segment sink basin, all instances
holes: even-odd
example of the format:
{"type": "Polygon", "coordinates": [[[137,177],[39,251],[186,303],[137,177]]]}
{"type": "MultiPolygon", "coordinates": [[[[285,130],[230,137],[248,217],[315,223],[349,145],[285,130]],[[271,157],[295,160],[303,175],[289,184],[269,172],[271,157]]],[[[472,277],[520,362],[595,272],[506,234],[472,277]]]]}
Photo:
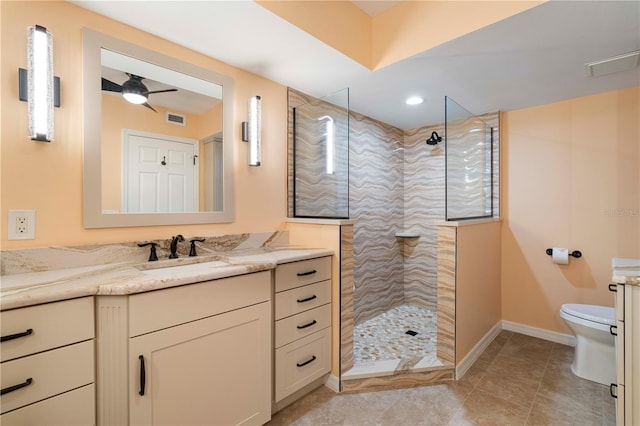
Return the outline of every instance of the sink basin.
{"type": "Polygon", "coordinates": [[[217,260],[209,261],[187,264],[181,264],[159,265],[156,267],[151,269],[138,266],[137,268],[146,275],[157,276],[192,274],[203,273],[216,268],[228,266],[230,265],[226,262],[217,260]]]}

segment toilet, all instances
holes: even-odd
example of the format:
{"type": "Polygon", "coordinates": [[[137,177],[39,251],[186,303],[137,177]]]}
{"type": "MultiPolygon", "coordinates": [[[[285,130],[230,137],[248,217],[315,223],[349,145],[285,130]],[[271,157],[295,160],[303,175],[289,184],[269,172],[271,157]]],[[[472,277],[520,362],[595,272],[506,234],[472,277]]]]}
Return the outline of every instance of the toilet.
{"type": "Polygon", "coordinates": [[[578,304],[563,304],[560,311],[560,315],[576,336],[576,344],[574,358],[571,368],[572,372],[579,377],[609,386],[611,383],[615,383],[616,373],[615,336],[611,334],[611,327],[616,325],[615,308],[594,305],[578,304]]]}

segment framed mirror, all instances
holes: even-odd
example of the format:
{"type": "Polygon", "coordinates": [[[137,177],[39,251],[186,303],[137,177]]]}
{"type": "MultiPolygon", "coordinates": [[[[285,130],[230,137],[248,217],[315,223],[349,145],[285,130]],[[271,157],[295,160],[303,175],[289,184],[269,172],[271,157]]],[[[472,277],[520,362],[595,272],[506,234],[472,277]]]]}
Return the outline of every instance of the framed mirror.
{"type": "Polygon", "coordinates": [[[233,82],[231,78],[136,45],[84,28],[83,33],[83,139],[84,146],[83,167],[84,228],[96,228],[233,222],[233,148],[232,144],[233,82]]]}

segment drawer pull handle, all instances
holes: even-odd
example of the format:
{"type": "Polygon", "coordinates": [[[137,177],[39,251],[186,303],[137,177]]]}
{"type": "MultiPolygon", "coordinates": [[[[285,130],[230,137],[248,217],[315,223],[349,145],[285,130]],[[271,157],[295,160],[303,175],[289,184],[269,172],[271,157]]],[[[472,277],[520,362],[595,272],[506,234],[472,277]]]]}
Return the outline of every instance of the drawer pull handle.
{"type": "Polygon", "coordinates": [[[297,367],[302,367],[307,365],[311,363],[317,359],[315,355],[313,355],[310,359],[302,363],[296,363],[297,367]]]}
{"type": "Polygon", "coordinates": [[[27,336],[33,333],[33,329],[29,329],[24,332],[0,337],[0,342],[3,342],[27,336]]]}
{"type": "Polygon", "coordinates": [[[20,389],[32,384],[33,380],[32,378],[28,378],[24,383],[19,384],[8,387],[0,390],[0,395],[4,395],[9,393],[20,389]]]}
{"type": "Polygon", "coordinates": [[[145,368],[144,357],[143,355],[139,355],[140,365],[140,386],[139,395],[144,396],[145,392],[146,378],[146,373],[145,368]]]}
{"type": "Polygon", "coordinates": [[[315,269],[310,271],[305,272],[297,273],[297,277],[298,275],[299,277],[312,275],[318,272],[315,269]]]}
{"type": "Polygon", "coordinates": [[[617,326],[610,326],[610,334],[615,336],[619,335],[617,333],[617,326]]]}
{"type": "Polygon", "coordinates": [[[608,285],[609,291],[613,292],[617,292],[617,284],[613,283],[612,283],[608,285]]]}
{"type": "Polygon", "coordinates": [[[316,299],[317,297],[316,295],[312,295],[312,296],[302,299],[297,299],[298,304],[299,303],[303,303],[316,299]]]}
{"type": "Polygon", "coordinates": [[[611,397],[618,399],[617,398],[617,384],[611,383],[609,389],[610,387],[610,393],[611,397]],[[616,390],[615,395],[614,392],[614,387],[616,390]]]}
{"type": "Polygon", "coordinates": [[[298,325],[297,328],[298,329],[302,329],[307,328],[316,324],[317,322],[316,320],[312,320],[312,321],[306,324],[302,325],[298,325]]]}

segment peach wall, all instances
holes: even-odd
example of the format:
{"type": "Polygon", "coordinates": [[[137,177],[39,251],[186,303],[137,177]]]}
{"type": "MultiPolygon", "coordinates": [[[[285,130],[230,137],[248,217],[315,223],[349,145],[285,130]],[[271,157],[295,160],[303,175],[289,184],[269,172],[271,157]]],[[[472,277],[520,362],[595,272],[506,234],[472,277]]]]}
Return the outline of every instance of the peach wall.
{"type": "Polygon", "coordinates": [[[2,58],[0,80],[2,90],[0,97],[2,127],[0,133],[2,232],[2,249],[126,241],[168,237],[179,232],[186,235],[217,235],[231,233],[270,231],[276,229],[286,215],[286,88],[280,85],[138,30],[85,10],[67,2],[13,2],[1,1],[0,6],[0,24],[2,58]],[[234,153],[235,204],[235,221],[230,224],[99,229],[85,230],[82,224],[82,61],[81,49],[83,26],[121,39],[132,40],[139,45],[234,78],[234,131],[227,137],[232,137],[234,153]],[[61,79],[61,107],[55,109],[55,140],[50,144],[29,141],[27,130],[27,104],[18,100],[17,83],[18,67],[26,68],[26,28],[37,23],[52,31],[54,42],[54,71],[61,79]],[[262,96],[263,148],[263,166],[249,168],[246,164],[246,145],[240,139],[240,126],[246,115],[247,97],[258,94],[262,96]],[[35,209],[37,218],[36,240],[6,241],[7,213],[8,209],[35,209]]]}
{"type": "Polygon", "coordinates": [[[378,69],[409,57],[543,3],[547,1],[487,1],[483,0],[453,1],[403,1],[375,17],[371,17],[350,2],[342,1],[261,1],[257,2],[267,9],[370,69],[378,69]]]}
{"type": "Polygon", "coordinates": [[[371,39],[371,18],[366,13],[349,1],[306,1],[256,1],[262,6],[334,48],[365,66],[371,68],[371,54],[372,50],[371,39]]]}
{"type": "Polygon", "coordinates": [[[372,18],[372,69],[378,69],[432,48],[438,45],[499,21],[543,3],[545,1],[405,1],[372,18]]]}
{"type": "Polygon", "coordinates": [[[640,86],[629,88],[526,109],[508,112],[503,115],[504,146],[503,167],[504,190],[503,194],[502,273],[502,313],[505,320],[553,331],[570,334],[569,330],[558,315],[562,303],[583,303],[613,306],[614,300],[607,287],[611,276],[610,265],[612,257],[640,257],[640,118],[640,86]],[[555,246],[581,250],[584,257],[571,260],[569,265],[553,265],[544,249],[555,246]]]}
{"type": "Polygon", "coordinates": [[[460,363],[471,350],[501,319],[501,222],[491,222],[457,227],[456,263],[456,365],[460,363]]]}

